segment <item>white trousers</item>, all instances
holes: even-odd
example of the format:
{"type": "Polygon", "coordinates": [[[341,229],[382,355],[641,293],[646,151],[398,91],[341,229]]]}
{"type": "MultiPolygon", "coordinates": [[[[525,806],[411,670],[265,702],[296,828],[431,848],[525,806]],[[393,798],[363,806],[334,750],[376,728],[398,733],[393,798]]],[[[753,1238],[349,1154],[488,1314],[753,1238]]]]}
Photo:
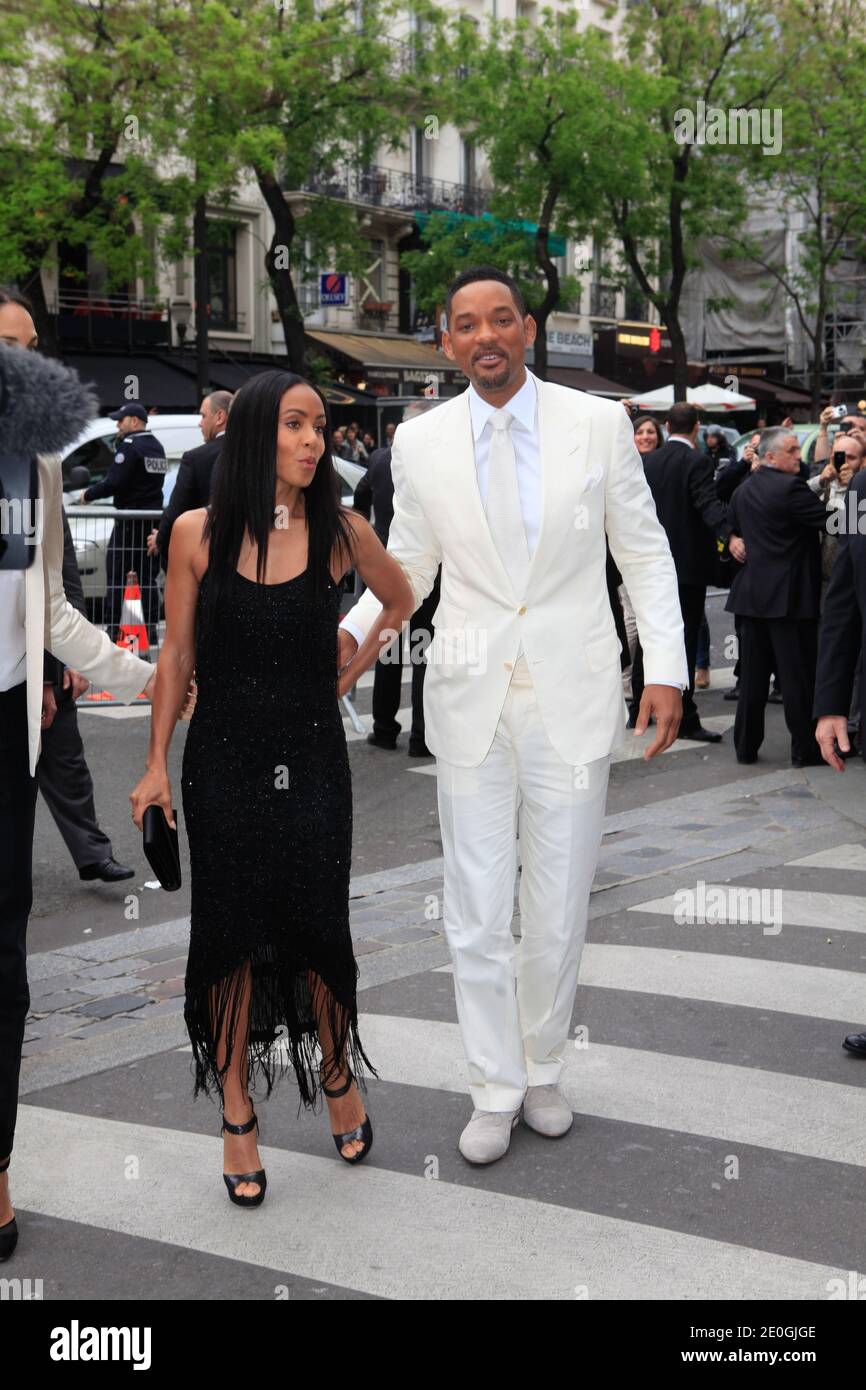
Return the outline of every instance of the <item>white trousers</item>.
{"type": "Polygon", "coordinates": [[[543,729],[528,665],[518,660],[491,747],[482,764],[468,769],[437,759],[438,804],[444,856],[444,927],[454,969],[457,1013],[469,1072],[470,1092],[475,1108],[496,1111],[518,1110],[528,1086],[557,1083],[566,1053],[591,889],[601,841],[610,763],[609,756],[578,767],[562,762],[543,729]],[[512,935],[518,818],[522,869],[519,896],[522,937],[516,944],[512,935]]]}

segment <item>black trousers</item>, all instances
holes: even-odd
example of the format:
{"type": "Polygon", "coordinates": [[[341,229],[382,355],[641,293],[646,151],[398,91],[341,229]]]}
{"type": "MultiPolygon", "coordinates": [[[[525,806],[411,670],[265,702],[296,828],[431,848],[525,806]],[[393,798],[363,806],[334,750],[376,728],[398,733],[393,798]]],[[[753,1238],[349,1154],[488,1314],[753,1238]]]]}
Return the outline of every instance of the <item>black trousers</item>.
{"type": "Polygon", "coordinates": [[[26,966],[26,929],[32,901],[32,852],[37,782],[29,773],[26,682],[0,694],[0,1160],[12,1153],[17,1110],[21,1054],[26,1016],[30,1005],[26,966]]]}
{"type": "Polygon", "coordinates": [[[791,737],[791,758],[817,762],[819,755],[814,737],[815,725],[812,715],[816,671],[818,619],[768,619],[740,616],[740,689],[734,729],[734,743],[738,758],[754,759],[763,741],[765,729],[765,713],[771,673],[775,671],[780,680],[785,718],[791,737]]]}
{"type": "Polygon", "coordinates": [[[37,767],[36,779],[41,792],[77,868],[100,863],[113,855],[111,842],[98,825],[95,812],[93,783],[85,758],[75,702],[63,691],[57,693],[57,714],[51,727],[43,732],[41,754],[37,767]]]}
{"type": "Polygon", "coordinates": [[[401,733],[401,727],[396,717],[401,701],[404,643],[408,636],[410,652],[414,654],[412,665],[412,714],[410,741],[412,745],[425,743],[425,726],[423,708],[423,687],[427,665],[421,656],[433,634],[432,615],[440,600],[440,578],[438,574],[433,589],[410,619],[408,633],[400,636],[389,654],[393,659],[384,663],[380,660],[375,664],[372,703],[373,733],[384,740],[389,740],[401,733]],[[421,633],[429,634],[421,643],[421,633]]]}
{"type": "MultiPolygon", "coordinates": [[[[683,714],[680,732],[692,732],[700,726],[699,714],[694,699],[695,666],[700,629],[706,598],[706,585],[701,586],[680,584],[678,588],[681,612],[684,625],[684,637],[689,679],[688,689],[683,691],[683,714]]],[[[638,640],[632,671],[632,698],[630,706],[631,716],[637,716],[644,687],[644,673],[642,647],[638,640]]]]}

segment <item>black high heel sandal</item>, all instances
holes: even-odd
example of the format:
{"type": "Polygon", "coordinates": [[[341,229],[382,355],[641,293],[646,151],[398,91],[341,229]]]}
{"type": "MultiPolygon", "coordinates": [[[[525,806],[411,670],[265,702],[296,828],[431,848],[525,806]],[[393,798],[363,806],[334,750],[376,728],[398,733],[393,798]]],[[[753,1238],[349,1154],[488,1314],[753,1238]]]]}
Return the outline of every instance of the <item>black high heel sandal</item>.
{"type": "MultiPolygon", "coordinates": [[[[339,1134],[331,1134],[340,1157],[349,1164],[356,1164],[366,1158],[372,1146],[373,1138],[373,1133],[369,1115],[365,1114],[363,1122],[350,1132],[339,1134]],[[366,1146],[353,1156],[347,1156],[342,1153],[342,1146],[353,1141],[362,1141],[366,1146]]],[[[350,1070],[348,1079],[344,1086],[336,1089],[330,1089],[321,1084],[324,1095],[330,1098],[338,1098],[346,1094],[355,1080],[350,1070]]]]}
{"type": "MultiPolygon", "coordinates": [[[[265,1169],[242,1174],[223,1174],[231,1202],[246,1207],[254,1207],[261,1204],[265,1196],[267,1181],[265,1169]],[[236,1188],[244,1182],[254,1182],[260,1185],[260,1190],[256,1195],[238,1194],[236,1188]]],[[[258,1127],[257,1117],[254,1110],[249,1120],[243,1124],[237,1125],[228,1122],[223,1118],[220,1134],[226,1131],[238,1135],[247,1134],[254,1126],[258,1127]]]]}
{"type": "MultiPolygon", "coordinates": [[[[11,1221],[0,1227],[0,1262],[4,1261],[11,1256],[18,1242],[18,1235],[17,1220],[13,1217],[11,1221]]],[[[8,1171],[11,1156],[0,1164],[0,1173],[8,1171]]]]}

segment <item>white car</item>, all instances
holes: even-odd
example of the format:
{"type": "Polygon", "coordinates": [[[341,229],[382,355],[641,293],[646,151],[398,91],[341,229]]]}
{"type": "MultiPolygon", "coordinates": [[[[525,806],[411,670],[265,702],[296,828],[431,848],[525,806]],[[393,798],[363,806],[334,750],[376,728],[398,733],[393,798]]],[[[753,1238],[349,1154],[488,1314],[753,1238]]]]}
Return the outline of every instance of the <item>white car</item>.
{"type": "MultiPolygon", "coordinates": [[[[71,485],[70,474],[75,467],[85,466],[90,474],[89,483],[100,482],[105,476],[116,453],[117,422],[100,416],[89,424],[76,441],[69,445],[62,457],[64,500],[76,553],[77,562],[89,615],[99,622],[106,589],[105,557],[117,510],[107,501],[76,507],[85,484],[71,485]]],[[[199,425],[201,416],[197,414],[158,414],[149,418],[147,428],[163,445],[168,462],[163,491],[163,504],[167,504],[176,481],[182,455],[204,443],[199,425]]],[[[332,460],[341,480],[341,501],[351,507],[355,488],[366,471],[364,466],[332,456],[332,460]]],[[[143,519],[142,528],[150,524],[143,519]]]]}

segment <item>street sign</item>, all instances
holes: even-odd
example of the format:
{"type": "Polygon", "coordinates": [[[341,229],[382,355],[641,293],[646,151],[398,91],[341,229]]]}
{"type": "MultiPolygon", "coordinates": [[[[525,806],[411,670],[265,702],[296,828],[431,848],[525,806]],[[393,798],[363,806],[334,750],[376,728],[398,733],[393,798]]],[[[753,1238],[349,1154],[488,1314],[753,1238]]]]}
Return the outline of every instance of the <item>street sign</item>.
{"type": "Polygon", "coordinates": [[[325,305],[347,305],[347,275],[343,273],[321,273],[320,278],[320,304],[325,305]]]}

